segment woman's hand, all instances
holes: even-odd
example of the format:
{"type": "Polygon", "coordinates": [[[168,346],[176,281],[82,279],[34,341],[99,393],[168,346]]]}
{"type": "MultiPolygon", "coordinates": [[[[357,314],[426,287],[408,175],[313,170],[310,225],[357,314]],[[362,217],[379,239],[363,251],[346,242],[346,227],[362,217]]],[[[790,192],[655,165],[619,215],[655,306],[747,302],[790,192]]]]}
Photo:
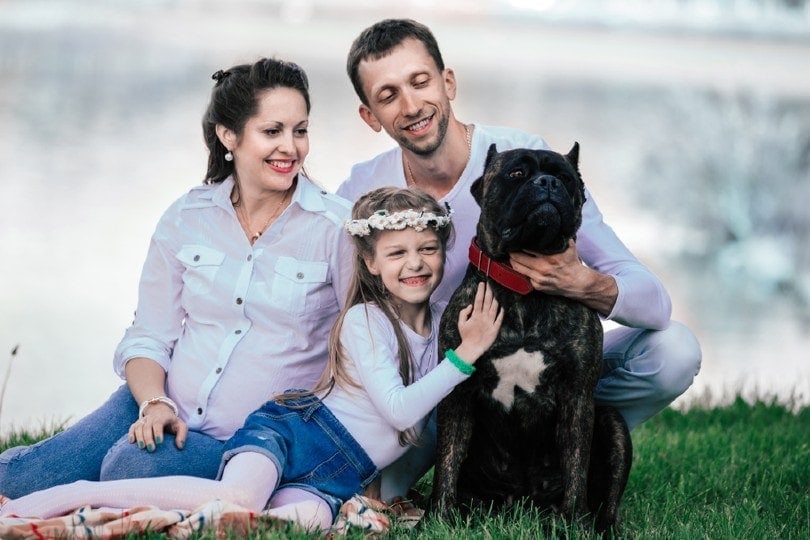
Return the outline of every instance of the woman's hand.
{"type": "Polygon", "coordinates": [[[455,350],[456,354],[467,363],[472,364],[494,343],[500,329],[503,319],[503,312],[494,296],[493,292],[488,283],[480,282],[478,286],[473,303],[459,312],[458,326],[461,339],[461,343],[455,350]]]}
{"type": "Polygon", "coordinates": [[[150,402],[143,410],[144,416],[136,420],[130,427],[128,437],[130,443],[137,443],[139,447],[150,452],[154,451],[163,441],[163,433],[167,431],[175,434],[175,446],[179,449],[183,448],[187,438],[188,430],[187,424],[175,415],[174,409],[168,404],[155,399],[155,396],[165,396],[166,371],[155,361],[145,357],[137,357],[127,361],[125,368],[126,379],[133,397],[137,403],[150,402]]]}
{"type": "Polygon", "coordinates": [[[158,444],[162,444],[165,430],[175,435],[175,446],[182,451],[186,440],[188,432],[188,425],[177,416],[168,404],[157,402],[148,406],[143,417],[139,419],[130,426],[128,436],[130,443],[137,443],[139,448],[152,452],[156,449],[158,444]]]}

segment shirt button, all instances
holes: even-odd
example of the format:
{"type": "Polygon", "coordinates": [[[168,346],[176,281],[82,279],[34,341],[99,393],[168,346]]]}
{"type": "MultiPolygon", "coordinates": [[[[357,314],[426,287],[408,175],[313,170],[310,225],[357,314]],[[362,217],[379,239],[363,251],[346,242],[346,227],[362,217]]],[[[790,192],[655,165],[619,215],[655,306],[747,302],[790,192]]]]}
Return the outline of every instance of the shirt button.
{"type": "Polygon", "coordinates": [[[236,300],[236,304],[239,305],[241,305],[243,303],[243,299],[241,298],[237,298],[236,300]]]}
{"type": "Polygon", "coordinates": [[[300,272],[299,271],[296,275],[297,279],[299,279],[299,280],[304,278],[304,273],[300,272]]]}
{"type": "Polygon", "coordinates": [[[322,195],[326,195],[328,193],[324,190],[322,190],[321,193],[322,195]]]}
{"type": "Polygon", "coordinates": [[[222,368],[220,367],[219,366],[216,370],[217,375],[218,374],[222,372],[222,368]]]}
{"type": "Polygon", "coordinates": [[[200,260],[200,255],[195,255],[193,258],[194,261],[196,262],[200,260]]]}
{"type": "Polygon", "coordinates": [[[241,335],[242,331],[241,329],[237,329],[235,332],[235,334],[239,335],[240,333],[241,335]]]}
{"type": "Polygon", "coordinates": [[[203,409],[201,408],[197,408],[197,413],[198,415],[202,415],[203,411],[203,409]]]}
{"type": "Polygon", "coordinates": [[[250,254],[247,256],[247,260],[248,262],[252,260],[252,254],[250,254]]]}

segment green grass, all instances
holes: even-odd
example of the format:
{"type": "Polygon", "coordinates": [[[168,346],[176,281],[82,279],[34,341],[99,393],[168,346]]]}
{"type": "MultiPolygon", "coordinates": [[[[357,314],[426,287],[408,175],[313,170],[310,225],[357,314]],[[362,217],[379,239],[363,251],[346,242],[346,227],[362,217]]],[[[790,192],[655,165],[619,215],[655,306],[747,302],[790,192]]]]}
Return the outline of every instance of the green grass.
{"type": "MultiPolygon", "coordinates": [[[[616,538],[657,539],[810,539],[810,407],[793,414],[781,406],[762,403],[750,405],[739,399],[731,405],[710,410],[694,409],[684,413],[669,409],[633,431],[634,453],[633,467],[622,506],[622,527],[616,538]]],[[[534,509],[516,509],[508,512],[442,521],[426,518],[418,531],[395,528],[388,537],[395,538],[489,539],[494,538],[590,538],[594,536],[585,525],[573,524],[534,509]]],[[[321,538],[316,535],[307,535],[290,529],[257,533],[256,538],[321,538]]],[[[418,484],[421,492],[429,494],[430,476],[418,484]]],[[[359,532],[349,538],[364,538],[359,532]]]]}
{"type": "Polygon", "coordinates": [[[685,414],[667,410],[634,432],[635,457],[624,503],[624,528],[640,538],[810,538],[810,408],[794,414],[779,406],[758,403],[751,406],[738,399],[730,406],[712,410],[693,410],[685,414]]]}

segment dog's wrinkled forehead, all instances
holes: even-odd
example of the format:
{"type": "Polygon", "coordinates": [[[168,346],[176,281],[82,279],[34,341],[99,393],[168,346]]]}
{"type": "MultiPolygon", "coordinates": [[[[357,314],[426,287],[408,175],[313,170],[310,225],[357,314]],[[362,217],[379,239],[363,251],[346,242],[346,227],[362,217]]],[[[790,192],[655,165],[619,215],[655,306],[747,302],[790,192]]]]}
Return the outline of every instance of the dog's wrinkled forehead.
{"type": "Polygon", "coordinates": [[[472,188],[473,194],[480,205],[484,192],[506,190],[510,190],[515,184],[529,181],[540,176],[552,176],[563,182],[567,191],[576,199],[579,195],[584,196],[584,190],[578,171],[578,144],[575,144],[571,151],[566,155],[547,150],[527,149],[516,149],[498,152],[494,145],[490,147],[487,157],[483,175],[472,188]]]}
{"type": "Polygon", "coordinates": [[[510,150],[496,155],[492,162],[493,167],[488,167],[485,175],[498,175],[518,181],[540,175],[547,175],[556,177],[563,181],[570,182],[576,181],[576,172],[564,157],[557,153],[541,150],[510,150]]]}

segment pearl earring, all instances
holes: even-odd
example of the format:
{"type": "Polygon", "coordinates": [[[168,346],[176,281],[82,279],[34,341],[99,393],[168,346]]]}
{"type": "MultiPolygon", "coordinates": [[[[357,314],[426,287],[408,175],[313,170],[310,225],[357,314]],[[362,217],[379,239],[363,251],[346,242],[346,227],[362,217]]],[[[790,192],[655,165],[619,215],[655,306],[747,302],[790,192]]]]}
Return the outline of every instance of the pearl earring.
{"type": "Polygon", "coordinates": [[[232,152],[230,151],[229,151],[225,153],[224,158],[225,160],[229,162],[233,161],[234,157],[232,152]]]}

